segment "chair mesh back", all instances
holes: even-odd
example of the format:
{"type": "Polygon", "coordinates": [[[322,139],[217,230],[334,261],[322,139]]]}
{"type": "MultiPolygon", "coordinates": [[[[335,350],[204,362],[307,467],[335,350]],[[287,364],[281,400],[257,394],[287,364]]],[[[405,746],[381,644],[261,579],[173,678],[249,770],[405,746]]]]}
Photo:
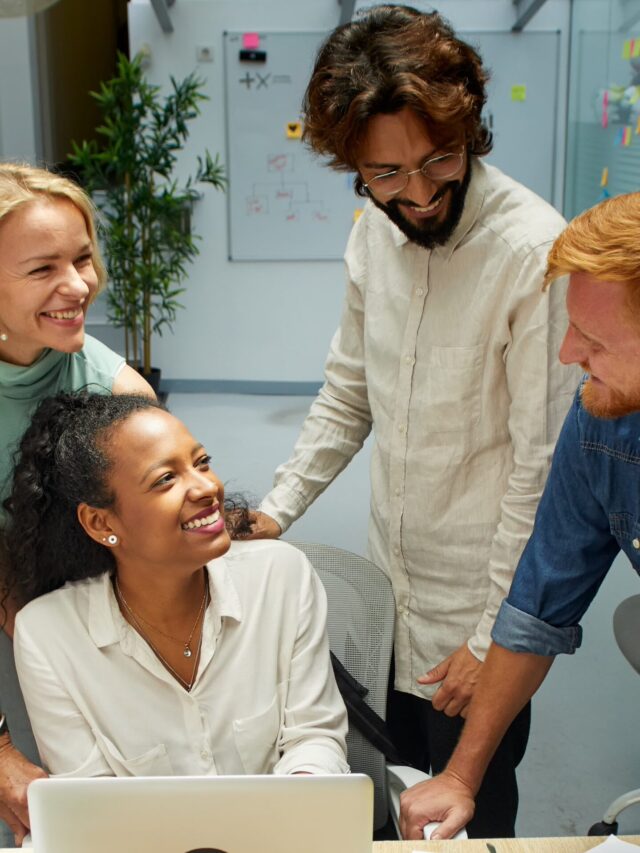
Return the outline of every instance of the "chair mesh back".
{"type": "MultiPolygon", "coordinates": [[[[379,568],[366,559],[341,549],[326,545],[291,542],[304,552],[322,580],[328,599],[328,631],[331,650],[356,680],[369,689],[365,700],[380,717],[385,718],[387,687],[393,640],[395,611],[394,600],[390,582],[379,568]]],[[[378,829],[386,823],[389,811],[387,797],[385,757],[355,729],[350,729],[347,739],[348,759],[353,772],[365,773],[371,777],[375,786],[374,828],[378,829]]]]}

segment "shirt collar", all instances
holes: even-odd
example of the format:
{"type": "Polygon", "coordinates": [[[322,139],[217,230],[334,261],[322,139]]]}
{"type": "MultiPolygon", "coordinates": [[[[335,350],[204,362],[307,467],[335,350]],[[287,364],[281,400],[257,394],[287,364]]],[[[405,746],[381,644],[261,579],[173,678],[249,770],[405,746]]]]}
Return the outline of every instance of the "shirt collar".
{"type": "MultiPolygon", "coordinates": [[[[89,597],[89,615],[88,620],[89,632],[97,647],[101,648],[119,642],[125,638],[132,629],[121,613],[114,592],[110,573],[104,573],[91,587],[89,597]]],[[[207,564],[210,596],[210,606],[214,633],[218,633],[223,617],[232,618],[238,622],[242,620],[242,608],[239,596],[228,565],[223,556],[207,564]]]]}
{"type": "MultiPolygon", "coordinates": [[[[472,228],[477,220],[483,205],[487,189],[487,174],[485,165],[475,156],[470,156],[471,176],[462,215],[453,233],[445,245],[436,247],[433,251],[441,255],[448,261],[457,247],[472,228]]],[[[370,200],[369,203],[377,213],[385,218],[392,230],[392,238],[396,247],[400,247],[408,243],[415,245],[386,215],[383,211],[378,210],[370,200]]]]}

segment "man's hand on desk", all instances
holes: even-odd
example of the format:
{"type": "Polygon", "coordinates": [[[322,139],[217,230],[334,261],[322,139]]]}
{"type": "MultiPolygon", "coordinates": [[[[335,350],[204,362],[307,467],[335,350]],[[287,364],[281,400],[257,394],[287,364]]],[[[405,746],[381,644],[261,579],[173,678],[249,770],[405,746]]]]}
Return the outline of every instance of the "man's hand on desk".
{"type": "Polygon", "coordinates": [[[432,698],[432,705],[435,710],[442,711],[448,716],[452,717],[460,715],[464,717],[480,674],[482,662],[475,657],[465,643],[454,652],[442,661],[435,667],[417,680],[420,685],[442,682],[439,688],[432,698]]]}
{"type": "Polygon", "coordinates": [[[8,824],[15,837],[16,843],[19,847],[24,837],[29,831],[29,820],[27,802],[27,789],[29,784],[37,778],[46,778],[47,774],[40,768],[32,764],[12,745],[9,735],[5,734],[0,739],[0,818],[8,824]]]}
{"type": "Polygon", "coordinates": [[[438,821],[441,825],[431,834],[431,839],[447,839],[452,837],[469,822],[475,811],[474,797],[469,787],[446,770],[432,779],[415,785],[403,792],[400,797],[400,828],[403,838],[407,840],[423,840],[423,827],[429,823],[438,821]]]}

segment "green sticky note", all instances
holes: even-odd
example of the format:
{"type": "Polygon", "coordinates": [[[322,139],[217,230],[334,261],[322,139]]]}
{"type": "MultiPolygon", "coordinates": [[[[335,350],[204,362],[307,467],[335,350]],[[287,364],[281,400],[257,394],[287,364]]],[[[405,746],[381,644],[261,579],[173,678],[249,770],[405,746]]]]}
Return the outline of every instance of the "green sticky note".
{"type": "Polygon", "coordinates": [[[631,44],[630,40],[624,41],[622,52],[622,57],[625,61],[631,58],[631,44]]]}
{"type": "Polygon", "coordinates": [[[526,101],[526,85],[513,85],[511,88],[511,97],[512,101],[526,101]]]}

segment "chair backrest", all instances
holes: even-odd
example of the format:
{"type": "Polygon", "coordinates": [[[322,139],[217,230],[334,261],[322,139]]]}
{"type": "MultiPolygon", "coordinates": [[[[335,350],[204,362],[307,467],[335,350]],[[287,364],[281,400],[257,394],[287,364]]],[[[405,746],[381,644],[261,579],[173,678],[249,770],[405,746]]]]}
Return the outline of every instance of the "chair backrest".
{"type": "MultiPolygon", "coordinates": [[[[289,543],[303,551],[321,578],[328,597],[328,631],[331,650],[354,678],[369,690],[364,700],[380,717],[385,718],[388,680],[393,644],[395,610],[393,593],[389,580],[377,566],[368,560],[352,553],[329,545],[294,542],[289,543]]],[[[351,727],[347,737],[348,759],[353,772],[365,773],[373,780],[375,789],[374,816],[374,828],[378,829],[386,823],[389,812],[385,757],[358,731],[351,727]]]]}
{"type": "Polygon", "coordinates": [[[621,651],[636,672],[640,673],[640,593],[623,600],[614,612],[613,621],[614,633],[616,641],[621,651]]]}

